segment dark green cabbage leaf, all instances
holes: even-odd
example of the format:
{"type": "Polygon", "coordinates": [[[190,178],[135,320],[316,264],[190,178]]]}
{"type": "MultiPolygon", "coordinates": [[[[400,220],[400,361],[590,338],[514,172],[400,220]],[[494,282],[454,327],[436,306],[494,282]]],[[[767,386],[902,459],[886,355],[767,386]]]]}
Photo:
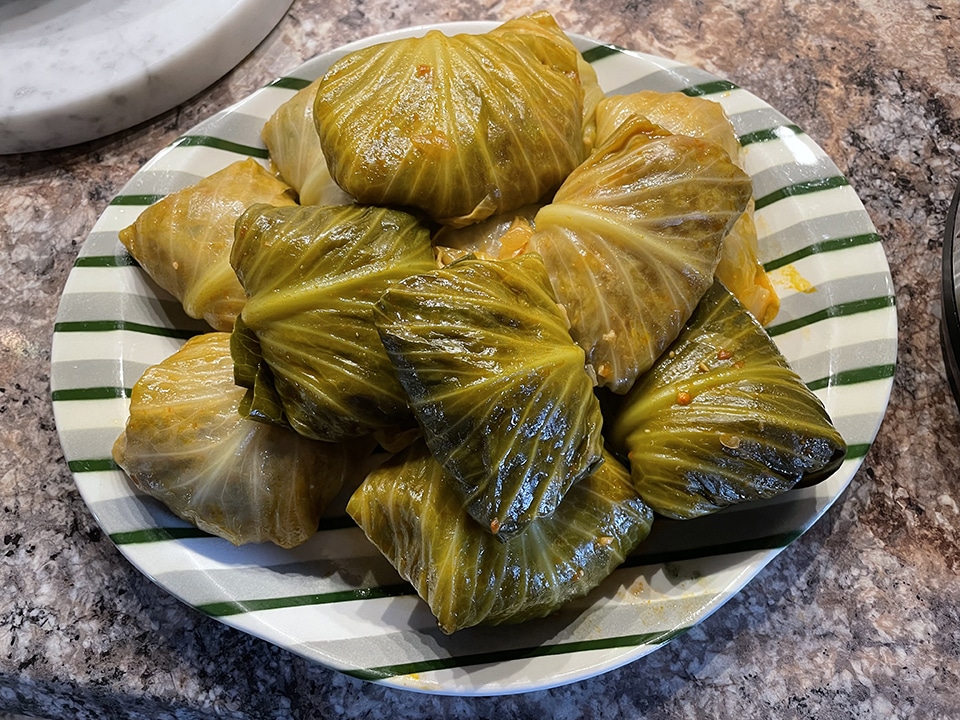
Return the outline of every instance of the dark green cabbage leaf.
{"type": "Polygon", "coordinates": [[[609,454],[595,472],[572,487],[552,517],[535,519],[521,535],[500,543],[467,515],[454,483],[421,441],[368,475],[349,501],[347,510],[369,538],[425,600],[446,634],[480,624],[514,623],[548,615],[572,599],[584,595],[605,579],[650,532],[653,514],[633,490],[627,470],[609,454]]]}
{"type": "Polygon", "coordinates": [[[191,338],[179,351],[146,371],[132,389],[129,418],[113,449],[113,457],[138,488],[166,504],[172,512],[203,530],[238,544],[269,541],[286,548],[301,544],[316,532],[321,513],[339,490],[363,455],[353,446],[313,441],[286,429],[248,419],[237,411],[245,391],[234,383],[229,333],[215,332],[191,338]]]}
{"type": "Polygon", "coordinates": [[[440,270],[408,278],[390,287],[378,302],[374,321],[432,451],[449,473],[455,477],[471,516],[502,539],[516,534],[535,518],[551,515],[572,483],[587,475],[600,462],[602,417],[591,379],[584,366],[584,354],[569,335],[564,314],[556,302],[540,258],[534,254],[503,261],[482,260],[468,256],[440,270]]]}
{"type": "Polygon", "coordinates": [[[349,53],[331,67],[319,84],[313,114],[331,175],[349,195],[370,204],[420,208],[435,221],[462,226],[534,202],[555,190],[585,155],[584,90],[579,72],[583,61],[575,47],[548,13],[539,14],[509,21],[489,33],[448,36],[435,29],[422,36],[389,41],[349,53]]]}
{"type": "Polygon", "coordinates": [[[634,122],[625,124],[568,177],[551,202],[538,212],[527,250],[541,254],[559,299],[569,314],[572,336],[584,349],[601,385],[621,394],[627,391],[640,373],[644,372],[676,337],[713,279],[724,235],[743,212],[752,195],[752,181],[717,144],[684,136],[676,136],[642,119],[634,122]]]}
{"type": "MultiPolygon", "coordinates": [[[[255,204],[238,220],[231,261],[248,296],[241,318],[243,331],[255,335],[262,361],[267,365],[286,420],[298,433],[329,442],[359,436],[381,428],[407,427],[415,423],[372,320],[373,304],[392,282],[436,267],[428,233],[412,215],[397,210],[360,206],[275,208],[255,204]]],[[[234,344],[253,351],[235,357],[244,386],[252,387],[251,378],[269,379],[255,368],[256,349],[250,341],[234,344]]]]}
{"type": "Polygon", "coordinates": [[[703,298],[686,328],[659,361],[634,386],[614,412],[606,414],[612,446],[627,454],[636,490],[654,510],[668,517],[691,519],[739,502],[768,498],[789,490],[808,475],[839,465],[847,447],[820,400],[807,388],[754,317],[717,281],[703,298]]]}

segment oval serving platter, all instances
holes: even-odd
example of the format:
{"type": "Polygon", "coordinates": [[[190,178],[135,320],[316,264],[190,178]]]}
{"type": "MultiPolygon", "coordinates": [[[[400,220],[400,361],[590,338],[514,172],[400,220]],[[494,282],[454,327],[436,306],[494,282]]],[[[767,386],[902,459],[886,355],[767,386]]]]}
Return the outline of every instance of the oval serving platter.
{"type": "Polygon", "coordinates": [[[831,160],[797,125],[749,92],[697,68],[571,35],[609,94],[651,89],[700,95],[721,103],[735,125],[754,184],[761,257],[781,296],[782,309],[768,331],[797,372],[824,403],[849,446],[848,458],[833,476],[817,485],[692,521],[656,521],[651,536],[594,592],[550,617],[516,626],[470,629],[445,637],[425,606],[338,506],[325,517],[317,534],[303,546],[289,551],[268,544],[237,547],[195,529],[135,489],[111,459],[111,446],[126,422],[131,389],[146,367],[167,357],[188,337],[209,328],[185,316],[177,303],[146,276],[121,246],[117,234],[154,201],[247,156],[269,162],[259,131],[273,111],[347,52],[377,42],[423,34],[433,26],[448,34],[488,31],[495,23],[467,22],[418,27],[375,36],[320,55],[192,129],[142,167],[101,215],[85,242],[65,285],[54,329],[51,376],[54,411],[64,453],[82,497],[102,529],[134,566],[183,602],[235,628],[351,676],[411,690],[450,695],[491,695],[531,691],[579,681],[639,659],[699,623],[723,604],[817,520],[848,486],[875,437],[888,404],[896,362],[897,322],[892,281],[880,240],[860,200],[831,160]]]}

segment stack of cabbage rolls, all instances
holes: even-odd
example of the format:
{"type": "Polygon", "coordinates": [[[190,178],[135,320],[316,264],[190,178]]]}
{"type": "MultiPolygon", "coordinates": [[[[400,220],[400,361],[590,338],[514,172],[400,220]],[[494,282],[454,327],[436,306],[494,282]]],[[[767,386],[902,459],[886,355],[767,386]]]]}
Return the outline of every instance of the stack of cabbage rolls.
{"type": "Polygon", "coordinates": [[[656,517],[688,520],[737,503],[773,497],[838,466],[846,448],[822,404],[793,372],[765,331],[780,302],[758,258],[752,187],[732,125],[719,104],[679,93],[604,94],[593,70],[549,13],[513,18],[485,34],[446,36],[438,30],[348,53],[277,109],[261,131],[270,162],[239,161],[147,208],[119,237],[139,265],[212,332],[192,338],[174,355],[148,370],[132,390],[129,421],[114,447],[114,457],[134,483],[197,526],[237,544],[268,541],[290,548],[313,536],[326,505],[346,487],[348,514],[430,607],[442,631],[542,617],[598,586],[646,537],[656,517]],[[351,479],[373,452],[381,460],[363,478],[351,479]]]}

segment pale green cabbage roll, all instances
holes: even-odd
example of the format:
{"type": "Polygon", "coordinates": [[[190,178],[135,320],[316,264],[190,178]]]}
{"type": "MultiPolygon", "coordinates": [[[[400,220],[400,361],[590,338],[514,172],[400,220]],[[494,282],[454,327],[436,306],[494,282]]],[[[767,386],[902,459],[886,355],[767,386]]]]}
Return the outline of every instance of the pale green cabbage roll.
{"type": "MultiPolygon", "coordinates": [[[[639,375],[649,368],[678,333],[711,283],[720,255],[722,239],[746,208],[752,193],[752,181],[717,144],[685,136],[674,135],[642,118],[624,124],[569,176],[552,200],[537,213],[527,251],[541,254],[558,298],[568,313],[573,338],[583,347],[601,385],[621,394],[627,391],[639,375]]],[[[598,119],[605,104],[598,106],[598,119]]]]}
{"type": "Polygon", "coordinates": [[[583,80],[580,76],[582,56],[548,13],[510,20],[487,34],[447,36],[435,29],[420,37],[390,41],[349,53],[331,67],[320,83],[313,112],[320,140],[332,176],[344,190],[366,204],[419,208],[432,219],[445,224],[464,225],[535,202],[554,191],[586,154],[583,80]]]}
{"type": "Polygon", "coordinates": [[[245,301],[245,294],[230,264],[229,258],[234,236],[234,223],[248,206],[255,203],[265,203],[276,206],[295,205],[295,194],[287,184],[274,177],[252,158],[234,163],[193,185],[171,194],[144,210],[133,224],[120,231],[119,239],[144,270],[164,289],[180,301],[188,316],[206,320],[214,330],[229,331],[245,301]]]}
{"type": "Polygon", "coordinates": [[[250,420],[237,412],[245,391],[234,384],[229,333],[214,332],[194,337],[172,356],[147,370],[133,388],[128,422],[113,448],[113,457],[138,488],[166,504],[172,512],[205,531],[238,544],[269,541],[286,548],[301,544],[316,532],[321,514],[358,462],[357,447],[313,441],[286,429],[250,420]]]}
{"type": "MultiPolygon", "coordinates": [[[[597,129],[599,143],[603,141],[632,116],[644,117],[674,134],[700,138],[717,143],[726,151],[732,162],[745,170],[743,151],[732,123],[721,105],[706,98],[689,96],[681,92],[661,92],[646,90],[624,95],[614,95],[605,100],[601,115],[602,125],[597,129]]],[[[759,258],[759,250],[752,199],[744,212],[723,239],[720,261],[714,274],[763,325],[770,324],[779,310],[779,298],[759,258]]]]}
{"type": "Polygon", "coordinates": [[[329,172],[320,144],[313,113],[313,106],[320,80],[318,79],[299,91],[276,110],[264,125],[261,136],[269,151],[271,160],[281,177],[298,193],[300,205],[334,205],[349,204],[353,199],[336,184],[329,172]]]}

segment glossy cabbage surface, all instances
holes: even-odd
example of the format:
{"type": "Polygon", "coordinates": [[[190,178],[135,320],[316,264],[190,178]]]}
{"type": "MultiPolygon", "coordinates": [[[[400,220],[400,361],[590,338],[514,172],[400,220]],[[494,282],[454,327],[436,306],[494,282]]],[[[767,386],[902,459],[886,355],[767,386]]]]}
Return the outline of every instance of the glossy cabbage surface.
{"type": "Polygon", "coordinates": [[[142,212],[134,223],[120,231],[119,239],[141,266],[160,286],[179,300],[189,317],[205,319],[215,330],[229,331],[246,298],[229,261],[235,222],[248,206],[255,203],[278,205],[295,205],[295,195],[290,187],[273,176],[252,158],[234,163],[191,186],[167,196],[142,212]]]}
{"type": "Polygon", "coordinates": [[[556,293],[569,315],[572,336],[581,345],[601,384],[618,393],[626,392],[641,373],[648,369],[677,335],[710,284],[719,259],[722,238],[745,209],[753,190],[750,178],[714,143],[670,133],[642,118],[625,124],[568,177],[551,202],[538,212],[528,250],[542,255],[556,293]]]}
{"type": "MultiPolygon", "coordinates": [[[[695,137],[715,142],[726,151],[732,162],[745,170],[742,148],[732,123],[719,103],[700,97],[689,96],[681,92],[661,92],[646,90],[624,95],[614,95],[605,99],[599,117],[602,124],[597,130],[599,142],[603,142],[630,118],[644,117],[674,134],[695,137]]],[[[763,325],[770,324],[779,310],[779,298],[759,259],[759,251],[752,201],[723,239],[720,259],[714,274],[763,325]]]]}
{"type": "Polygon", "coordinates": [[[584,91],[580,75],[582,57],[549,14],[541,14],[509,21],[487,34],[447,36],[434,29],[422,37],[395,40],[352,52],[334,64],[321,81],[313,110],[319,137],[332,176],[344,190],[364,203],[418,208],[438,222],[463,225],[529,204],[554,191],[585,155],[584,91]]]}
{"type": "Polygon", "coordinates": [[[635,493],[626,470],[609,454],[594,473],[572,487],[553,516],[535,520],[518,536],[502,543],[474,522],[464,510],[453,483],[422,442],[417,444],[370,474],[348,501],[348,511],[364,532],[428,604],[443,631],[449,633],[480,624],[514,623],[550,614],[574,598],[585,595],[611,573],[649,533],[653,514],[635,493]]]}
{"type": "Polygon", "coordinates": [[[721,146],[735,164],[742,167],[741,147],[731,122],[720,104],[706,98],[690,96],[680,92],[660,92],[649,89],[625,94],[607,96],[601,101],[602,109],[597,114],[597,141],[601,146],[617,135],[623,125],[637,118],[644,118],[675,135],[684,135],[714,142],[721,146]]]}
{"type": "Polygon", "coordinates": [[[396,210],[353,205],[280,208],[258,205],[249,208],[238,222],[231,260],[249,297],[241,315],[241,329],[248,336],[233,346],[245,351],[237,354],[238,381],[251,388],[251,378],[271,384],[286,421],[298,432],[317,439],[334,441],[366,434],[374,430],[413,424],[407,401],[373,323],[373,305],[391,283],[435,267],[429,234],[412,215],[396,210]]]}
{"type": "Polygon", "coordinates": [[[172,512],[203,530],[238,544],[269,541],[285,548],[300,544],[316,532],[322,510],[337,493],[357,460],[345,445],[322,443],[304,438],[291,431],[244,418],[237,410],[245,391],[234,384],[228,333],[214,332],[192,338],[174,355],[147,370],[133,388],[128,423],[113,447],[113,456],[138,488],[166,504],[172,512]]]}
{"type": "Polygon", "coordinates": [[[626,395],[618,412],[607,416],[612,444],[627,453],[636,490],[655,511],[674,518],[694,518],[743,501],[769,498],[792,488],[805,476],[840,462],[847,447],[819,399],[806,387],[753,316],[718,282],[709,290],[682,334],[651,370],[626,395]]]}
{"type": "Polygon", "coordinates": [[[540,257],[525,255],[513,260],[488,261],[467,257],[443,269],[406,279],[390,287],[377,304],[376,324],[428,444],[445,469],[454,477],[465,505],[478,522],[501,540],[515,535],[536,518],[553,514],[569,487],[588,474],[600,462],[602,446],[600,405],[593,392],[593,381],[584,368],[584,352],[570,337],[563,312],[557,305],[540,257]]]}

